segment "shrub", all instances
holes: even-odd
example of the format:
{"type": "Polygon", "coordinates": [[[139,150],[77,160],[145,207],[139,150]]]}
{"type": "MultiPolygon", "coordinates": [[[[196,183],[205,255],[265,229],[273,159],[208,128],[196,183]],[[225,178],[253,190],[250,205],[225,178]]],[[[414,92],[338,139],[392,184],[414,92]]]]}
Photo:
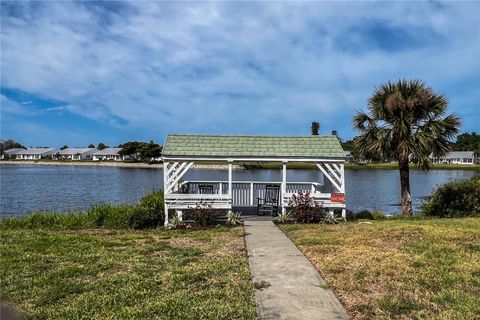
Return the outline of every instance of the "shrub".
{"type": "Polygon", "coordinates": [[[195,223],[203,227],[215,225],[216,222],[219,215],[219,210],[212,208],[212,204],[205,202],[201,202],[196,205],[196,207],[191,210],[191,214],[193,219],[195,223]]]}
{"type": "Polygon", "coordinates": [[[423,214],[427,216],[446,217],[480,216],[480,177],[474,177],[468,180],[455,181],[449,182],[437,188],[427,199],[422,205],[421,209],[423,214]]]}
{"type": "Polygon", "coordinates": [[[321,216],[323,212],[322,207],[316,203],[313,197],[308,193],[299,192],[298,194],[293,194],[291,200],[289,201],[289,205],[292,209],[294,219],[298,222],[309,223],[313,222],[321,216]]]}
{"type": "Polygon", "coordinates": [[[373,218],[372,213],[368,210],[363,210],[358,212],[354,215],[355,219],[364,219],[373,220],[373,218]]]}
{"type": "Polygon", "coordinates": [[[137,206],[133,208],[132,212],[129,217],[128,222],[128,227],[136,229],[155,228],[163,224],[164,220],[164,196],[163,191],[155,191],[148,194],[141,198],[137,206]]]}
{"type": "Polygon", "coordinates": [[[227,217],[226,225],[229,226],[236,226],[241,224],[241,213],[239,212],[234,212],[230,210],[227,213],[226,217],[227,217]]]}
{"type": "Polygon", "coordinates": [[[132,212],[132,206],[125,204],[118,205],[106,204],[98,204],[100,205],[95,205],[88,209],[86,213],[86,220],[91,222],[95,227],[124,228],[128,227],[128,220],[132,212]]]}
{"type": "Polygon", "coordinates": [[[372,219],[375,220],[385,220],[387,218],[383,212],[377,209],[374,209],[371,214],[372,215],[372,219]]]}
{"type": "Polygon", "coordinates": [[[292,221],[293,220],[292,217],[291,211],[286,211],[284,212],[280,212],[277,217],[277,222],[282,223],[288,223],[292,221]]]}

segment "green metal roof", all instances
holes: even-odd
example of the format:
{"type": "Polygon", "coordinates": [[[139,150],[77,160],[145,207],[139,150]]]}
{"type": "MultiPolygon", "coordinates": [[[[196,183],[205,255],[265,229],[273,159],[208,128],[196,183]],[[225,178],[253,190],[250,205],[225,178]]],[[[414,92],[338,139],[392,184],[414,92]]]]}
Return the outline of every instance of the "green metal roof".
{"type": "Polygon", "coordinates": [[[336,136],[255,136],[233,135],[188,135],[170,134],[167,138],[163,151],[163,155],[167,157],[183,156],[202,157],[257,157],[266,158],[270,157],[307,158],[345,158],[344,152],[336,136]]]}

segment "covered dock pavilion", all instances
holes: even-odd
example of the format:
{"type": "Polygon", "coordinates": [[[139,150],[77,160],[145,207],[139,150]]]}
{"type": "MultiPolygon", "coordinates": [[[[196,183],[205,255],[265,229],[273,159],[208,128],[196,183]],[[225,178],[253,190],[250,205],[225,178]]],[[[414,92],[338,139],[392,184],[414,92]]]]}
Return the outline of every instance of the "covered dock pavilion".
{"type": "Polygon", "coordinates": [[[165,225],[168,225],[168,211],[174,209],[181,218],[182,211],[194,208],[201,203],[208,203],[212,208],[230,210],[238,208],[257,207],[257,198],[264,197],[265,184],[276,184],[280,186],[280,201],[281,211],[285,211],[293,194],[300,192],[309,192],[320,205],[325,208],[333,215],[334,210],[339,209],[345,219],[345,176],[344,172],[345,154],[336,136],[266,136],[169,134],[163,147],[164,175],[165,210],[165,225]],[[282,175],[282,181],[235,181],[233,170],[234,164],[251,163],[280,163],[282,175]],[[188,181],[182,179],[186,173],[196,163],[219,165],[224,164],[228,174],[228,181],[188,181]],[[323,173],[323,181],[287,181],[287,175],[288,165],[294,163],[310,163],[323,173]],[[201,193],[198,186],[208,184],[213,189],[210,194],[201,193]]]}

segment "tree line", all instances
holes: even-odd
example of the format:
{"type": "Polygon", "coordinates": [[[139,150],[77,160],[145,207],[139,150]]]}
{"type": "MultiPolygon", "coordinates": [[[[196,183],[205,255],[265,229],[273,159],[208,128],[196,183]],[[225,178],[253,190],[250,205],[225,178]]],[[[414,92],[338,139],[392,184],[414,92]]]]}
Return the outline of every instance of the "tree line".
{"type": "MultiPolygon", "coordinates": [[[[148,142],[130,141],[118,145],[118,148],[122,148],[119,154],[125,156],[130,159],[136,161],[149,161],[160,158],[162,153],[162,146],[158,144],[152,140],[148,142]]],[[[12,139],[0,139],[0,154],[4,154],[4,151],[11,149],[17,148],[21,148],[26,149],[26,147],[12,139]]],[[[99,143],[96,148],[94,144],[89,144],[87,148],[95,148],[99,150],[103,150],[110,147],[103,143],[99,143]]],[[[63,145],[59,150],[64,150],[70,147],[67,145],[63,145]]]]}
{"type": "MultiPolygon", "coordinates": [[[[451,149],[454,151],[474,151],[476,155],[480,156],[480,135],[475,132],[465,132],[457,136],[455,141],[450,141],[451,149]]],[[[339,136],[337,130],[332,130],[331,135],[336,135],[345,151],[350,151],[353,156],[360,156],[359,152],[355,147],[355,141],[357,137],[348,140],[344,140],[339,136]]],[[[319,122],[313,121],[311,125],[311,135],[319,135],[320,126],[319,122]]],[[[381,156],[370,155],[369,160],[378,161],[386,160],[390,160],[392,157],[388,157],[382,160],[381,156]]]]}

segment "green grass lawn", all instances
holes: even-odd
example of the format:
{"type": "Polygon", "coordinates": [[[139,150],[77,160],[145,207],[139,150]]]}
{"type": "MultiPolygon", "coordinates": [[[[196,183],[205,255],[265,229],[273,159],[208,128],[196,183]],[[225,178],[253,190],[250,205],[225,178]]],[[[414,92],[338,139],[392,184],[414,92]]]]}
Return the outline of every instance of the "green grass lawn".
{"type": "Polygon", "coordinates": [[[281,225],[280,227],[299,247],[318,269],[354,319],[476,319],[480,314],[480,218],[463,218],[461,219],[439,219],[375,221],[371,224],[359,223],[346,223],[342,225],[281,225]]]}
{"type": "Polygon", "coordinates": [[[256,319],[254,289],[249,272],[243,237],[243,228],[228,229],[224,227],[198,231],[167,231],[161,230],[143,231],[121,230],[48,230],[34,229],[0,230],[0,272],[2,300],[29,318],[36,319],[256,319]]]}

